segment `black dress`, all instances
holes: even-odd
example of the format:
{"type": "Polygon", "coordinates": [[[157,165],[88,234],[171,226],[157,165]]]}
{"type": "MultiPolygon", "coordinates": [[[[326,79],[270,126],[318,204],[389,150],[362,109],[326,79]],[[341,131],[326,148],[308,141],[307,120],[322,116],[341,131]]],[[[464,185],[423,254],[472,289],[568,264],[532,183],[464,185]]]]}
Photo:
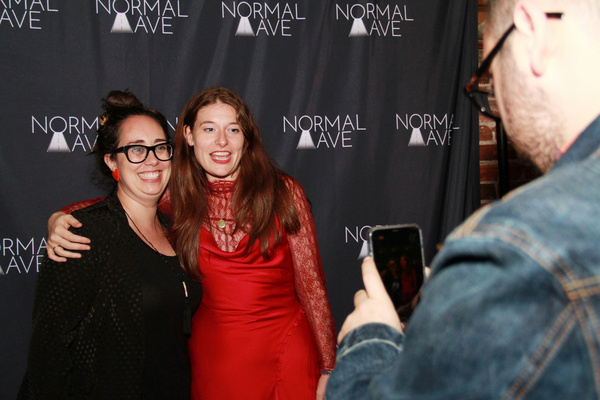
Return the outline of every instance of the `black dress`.
{"type": "Polygon", "coordinates": [[[142,398],[159,400],[170,399],[189,399],[191,382],[187,341],[190,332],[191,310],[198,307],[200,299],[200,287],[182,270],[177,257],[164,256],[149,248],[142,242],[145,249],[140,249],[140,254],[148,258],[141,273],[143,297],[145,349],[142,398]]]}
{"type": "MultiPolygon", "coordinates": [[[[72,213],[84,226],[73,232],[91,238],[91,250],[82,253],[82,258],[56,263],[45,257],[36,284],[33,319],[33,328],[29,351],[27,370],[18,399],[188,399],[190,383],[189,360],[187,353],[187,313],[193,313],[201,301],[201,287],[179,269],[176,257],[166,257],[149,248],[129,226],[126,216],[116,194],[112,193],[103,201],[72,213]]],[[[161,222],[166,222],[166,217],[159,215],[161,222]]]]}

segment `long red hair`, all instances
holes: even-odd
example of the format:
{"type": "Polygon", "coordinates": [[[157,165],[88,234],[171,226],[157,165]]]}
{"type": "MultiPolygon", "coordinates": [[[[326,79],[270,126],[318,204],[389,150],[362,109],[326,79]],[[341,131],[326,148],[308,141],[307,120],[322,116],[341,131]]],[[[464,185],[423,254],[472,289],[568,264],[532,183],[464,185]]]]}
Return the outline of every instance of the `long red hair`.
{"type": "Polygon", "coordinates": [[[282,173],[268,154],[262,142],[258,128],[246,104],[241,97],[229,89],[221,87],[214,87],[198,93],[187,102],[180,114],[175,134],[175,147],[169,188],[173,213],[173,221],[170,233],[170,237],[184,268],[190,275],[199,280],[202,275],[198,265],[199,236],[201,227],[209,214],[207,195],[209,191],[208,182],[205,171],[195,157],[193,147],[188,144],[184,134],[186,127],[193,129],[198,112],[203,107],[217,103],[229,104],[236,110],[238,123],[244,135],[244,146],[232,202],[233,213],[236,229],[246,229],[250,239],[245,251],[250,250],[257,239],[260,244],[261,252],[265,258],[269,258],[269,246],[280,242],[283,232],[294,233],[300,228],[300,224],[291,189],[284,182],[282,173]]]}

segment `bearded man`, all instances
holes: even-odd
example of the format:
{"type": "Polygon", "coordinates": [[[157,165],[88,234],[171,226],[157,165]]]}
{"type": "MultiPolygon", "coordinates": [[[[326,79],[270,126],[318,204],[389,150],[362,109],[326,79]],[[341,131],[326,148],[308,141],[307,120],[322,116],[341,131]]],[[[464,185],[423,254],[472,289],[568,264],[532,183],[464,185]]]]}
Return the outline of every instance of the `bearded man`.
{"type": "Polygon", "coordinates": [[[489,0],[484,33],[484,61],[465,89],[482,112],[494,116],[498,112],[513,144],[542,170],[545,175],[505,196],[502,200],[478,211],[450,235],[432,263],[432,272],[405,333],[370,257],[363,262],[364,290],[354,295],[355,309],[347,318],[340,332],[337,365],[328,383],[326,399],[540,399],[600,399],[600,220],[600,77],[600,0],[489,0]],[[492,79],[497,110],[489,107],[486,94],[478,91],[477,82],[487,75],[492,79]]]}

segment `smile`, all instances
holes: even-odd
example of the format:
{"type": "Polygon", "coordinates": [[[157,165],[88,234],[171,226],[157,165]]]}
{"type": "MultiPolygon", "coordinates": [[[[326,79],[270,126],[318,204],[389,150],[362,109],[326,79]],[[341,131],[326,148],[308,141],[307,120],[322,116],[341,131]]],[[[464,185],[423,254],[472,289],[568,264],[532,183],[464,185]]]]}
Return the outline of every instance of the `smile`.
{"type": "Polygon", "coordinates": [[[231,157],[231,153],[230,152],[218,151],[219,152],[214,152],[210,154],[211,158],[214,162],[221,163],[228,163],[231,157]]]}
{"type": "Polygon", "coordinates": [[[151,180],[156,179],[160,176],[160,172],[158,171],[154,171],[152,172],[147,172],[141,173],[139,174],[140,178],[147,180],[151,180]]]}

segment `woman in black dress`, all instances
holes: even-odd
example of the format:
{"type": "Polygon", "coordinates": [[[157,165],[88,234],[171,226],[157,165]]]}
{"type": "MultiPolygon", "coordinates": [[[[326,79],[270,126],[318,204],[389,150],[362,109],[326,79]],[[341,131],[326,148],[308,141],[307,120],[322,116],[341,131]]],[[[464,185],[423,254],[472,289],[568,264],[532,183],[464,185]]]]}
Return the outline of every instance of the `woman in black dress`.
{"type": "Polygon", "coordinates": [[[158,112],[147,108],[130,92],[112,91],[104,101],[104,112],[99,118],[98,138],[94,150],[100,170],[114,181],[115,189],[104,200],[71,213],[83,224],[72,232],[91,238],[91,250],[65,262],[57,263],[45,256],[37,281],[33,318],[33,328],[28,357],[28,367],[18,399],[189,399],[190,375],[187,347],[190,318],[200,302],[201,286],[184,273],[164,231],[169,219],[157,211],[157,204],[169,181],[173,148],[169,141],[166,119],[158,112]]]}

